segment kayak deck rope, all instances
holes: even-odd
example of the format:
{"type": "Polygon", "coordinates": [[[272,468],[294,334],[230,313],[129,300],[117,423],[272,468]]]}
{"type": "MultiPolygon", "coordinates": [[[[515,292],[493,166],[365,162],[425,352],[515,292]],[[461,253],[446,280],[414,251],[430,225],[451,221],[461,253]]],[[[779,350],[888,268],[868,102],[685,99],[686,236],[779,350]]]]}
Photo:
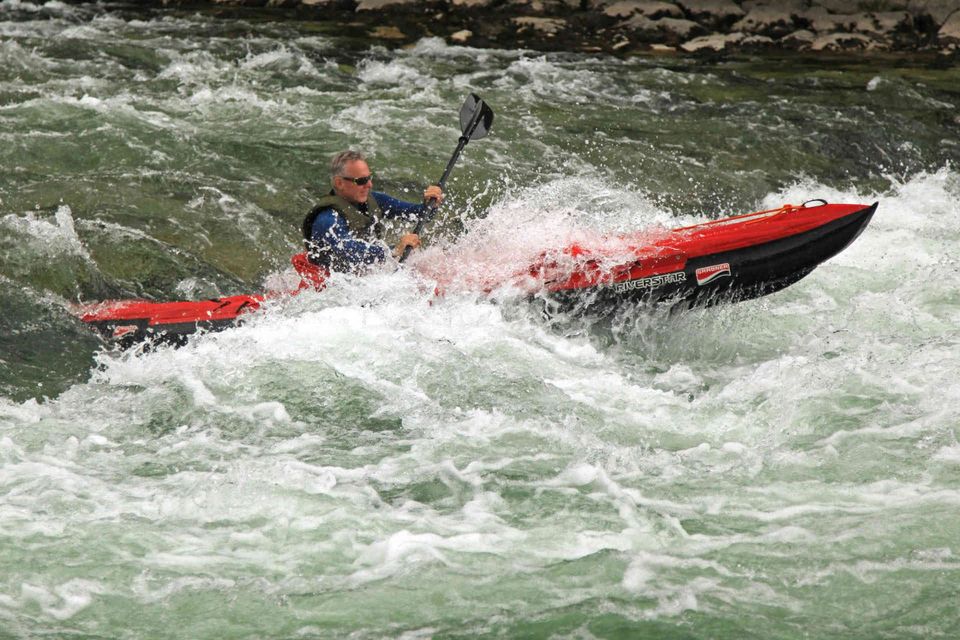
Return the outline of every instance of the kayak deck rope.
{"type": "Polygon", "coordinates": [[[809,203],[816,202],[823,203],[815,206],[824,206],[828,204],[826,200],[820,199],[814,199],[806,201],[800,205],[786,204],[774,209],[765,210],[721,219],[675,229],[673,231],[684,231],[697,228],[712,227],[731,224],[732,223],[749,223],[760,220],[801,210],[801,209],[812,208],[807,206],[809,203]]]}

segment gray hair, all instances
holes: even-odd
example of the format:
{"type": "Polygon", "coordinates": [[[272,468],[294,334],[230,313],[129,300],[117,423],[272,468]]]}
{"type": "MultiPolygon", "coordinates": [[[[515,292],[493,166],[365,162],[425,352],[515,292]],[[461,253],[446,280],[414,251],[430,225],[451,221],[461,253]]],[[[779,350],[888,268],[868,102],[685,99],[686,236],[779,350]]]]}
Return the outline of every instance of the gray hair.
{"type": "Polygon", "coordinates": [[[356,161],[366,161],[365,156],[359,152],[351,150],[345,150],[335,155],[332,159],[330,167],[331,171],[331,179],[341,175],[347,164],[356,161]]]}

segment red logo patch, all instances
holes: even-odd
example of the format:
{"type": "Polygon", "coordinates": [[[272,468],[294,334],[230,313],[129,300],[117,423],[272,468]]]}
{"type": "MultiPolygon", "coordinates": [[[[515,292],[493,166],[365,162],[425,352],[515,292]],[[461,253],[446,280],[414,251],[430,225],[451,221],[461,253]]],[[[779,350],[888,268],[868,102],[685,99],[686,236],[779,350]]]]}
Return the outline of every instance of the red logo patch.
{"type": "Polygon", "coordinates": [[[699,286],[707,284],[719,278],[726,276],[731,276],[731,269],[729,263],[723,263],[697,269],[696,272],[696,279],[699,286]]]}
{"type": "Polygon", "coordinates": [[[122,337],[131,333],[135,333],[138,329],[137,325],[119,325],[114,328],[112,334],[112,339],[118,339],[122,337]]]}

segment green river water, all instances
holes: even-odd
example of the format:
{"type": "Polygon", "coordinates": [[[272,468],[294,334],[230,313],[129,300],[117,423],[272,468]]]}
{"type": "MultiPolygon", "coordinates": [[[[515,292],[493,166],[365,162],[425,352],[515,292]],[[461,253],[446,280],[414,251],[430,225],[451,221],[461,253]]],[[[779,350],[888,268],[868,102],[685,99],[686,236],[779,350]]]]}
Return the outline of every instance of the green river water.
{"type": "Polygon", "coordinates": [[[960,70],[917,59],[745,58],[705,62],[680,57],[618,58],[454,47],[434,38],[397,50],[344,37],[331,25],[123,7],[0,1],[0,638],[955,638],[960,628],[960,258],[960,70]],[[472,90],[497,112],[492,135],[468,146],[448,185],[448,202],[416,261],[442,260],[463,273],[502,269],[534,246],[549,246],[583,230],[611,232],[675,226],[810,199],[881,204],[873,222],[853,245],[795,286],[758,301],[673,315],[629,308],[614,319],[544,318],[527,302],[456,294],[437,301],[412,269],[339,280],[326,291],[279,302],[237,329],[199,337],[182,349],[111,351],[69,313],[70,304],[112,298],[192,299],[286,287],[302,216],[326,187],[329,156],[348,146],[368,152],[379,190],[412,200],[441,173],[458,137],[457,109],[472,90]]]}

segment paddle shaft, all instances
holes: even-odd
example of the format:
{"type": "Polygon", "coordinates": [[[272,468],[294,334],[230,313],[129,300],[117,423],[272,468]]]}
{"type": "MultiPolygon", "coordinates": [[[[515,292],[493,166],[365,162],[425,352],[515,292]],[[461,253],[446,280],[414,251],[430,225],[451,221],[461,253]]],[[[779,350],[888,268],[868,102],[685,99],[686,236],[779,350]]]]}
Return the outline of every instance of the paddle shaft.
{"type": "MultiPolygon", "coordinates": [[[[437,184],[443,191],[447,180],[463,149],[469,140],[466,136],[461,136],[458,145],[446,167],[444,172],[437,184]]],[[[426,222],[426,217],[422,217],[418,221],[413,231],[414,234],[420,234],[426,222]]],[[[436,209],[436,205],[430,202],[429,205],[432,209],[436,209]]]]}
{"type": "MultiPolygon", "coordinates": [[[[437,184],[443,191],[447,180],[452,170],[460,156],[462,151],[473,135],[482,119],[483,112],[482,109],[477,109],[463,133],[459,139],[458,144],[437,184]]],[[[432,218],[433,216],[422,216],[416,224],[412,233],[418,235],[420,234],[428,218],[432,218]]],[[[408,245],[404,250],[399,260],[401,264],[406,260],[412,251],[413,247],[408,245]]],[[[428,206],[435,211],[438,206],[434,203],[428,203],[428,206]]]]}

